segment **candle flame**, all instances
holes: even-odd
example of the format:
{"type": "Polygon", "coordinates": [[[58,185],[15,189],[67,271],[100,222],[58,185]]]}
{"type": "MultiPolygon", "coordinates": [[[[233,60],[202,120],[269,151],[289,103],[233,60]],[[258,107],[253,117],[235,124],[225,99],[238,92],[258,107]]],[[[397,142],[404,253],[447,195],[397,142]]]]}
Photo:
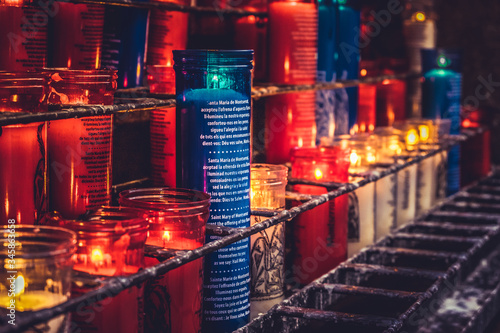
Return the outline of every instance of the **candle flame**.
{"type": "Polygon", "coordinates": [[[350,155],[350,161],[351,165],[356,165],[358,162],[359,158],[356,152],[352,152],[350,155]]]}
{"type": "Polygon", "coordinates": [[[164,241],[170,241],[172,237],[170,232],[168,231],[164,231],[163,238],[164,241]]]}
{"type": "Polygon", "coordinates": [[[15,103],[16,102],[18,102],[18,97],[20,97],[16,94],[15,94],[11,96],[11,101],[15,103]]]}
{"type": "Polygon", "coordinates": [[[421,141],[427,141],[429,139],[430,135],[430,131],[428,126],[426,125],[420,125],[419,128],[419,132],[421,141]]]}
{"type": "Polygon", "coordinates": [[[365,76],[367,75],[367,70],[365,69],[361,69],[360,74],[360,75],[364,77],[365,76]]]}
{"type": "Polygon", "coordinates": [[[374,153],[370,152],[368,152],[367,155],[367,162],[370,163],[375,163],[376,161],[376,157],[374,153]]]}
{"type": "Polygon", "coordinates": [[[99,249],[95,249],[92,251],[91,258],[91,262],[95,264],[102,263],[102,262],[104,258],[102,251],[99,249]]]}
{"type": "Polygon", "coordinates": [[[21,274],[19,274],[16,279],[15,282],[15,295],[16,297],[19,296],[25,292],[25,285],[26,287],[24,276],[21,274]]]}
{"type": "Polygon", "coordinates": [[[414,129],[410,129],[407,134],[406,139],[406,141],[408,145],[413,145],[417,144],[419,140],[417,131],[414,129]]]}
{"type": "Polygon", "coordinates": [[[321,180],[319,179],[323,178],[323,174],[321,170],[317,168],[315,171],[315,176],[316,180],[321,180]]]}
{"type": "Polygon", "coordinates": [[[414,16],[416,21],[418,22],[422,22],[425,21],[426,17],[424,13],[422,12],[416,12],[414,16]]]}

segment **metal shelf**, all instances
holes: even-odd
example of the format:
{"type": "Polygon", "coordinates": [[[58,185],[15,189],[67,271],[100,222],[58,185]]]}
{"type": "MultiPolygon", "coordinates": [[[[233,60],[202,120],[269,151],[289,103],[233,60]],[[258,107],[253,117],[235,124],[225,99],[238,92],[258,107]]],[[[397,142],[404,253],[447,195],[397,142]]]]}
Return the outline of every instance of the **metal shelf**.
{"type": "MultiPolygon", "coordinates": [[[[313,182],[297,179],[291,179],[291,183],[298,184],[312,184],[324,187],[330,191],[326,194],[316,196],[291,209],[264,215],[275,215],[265,220],[247,228],[232,228],[209,225],[207,229],[207,234],[223,236],[219,239],[208,243],[203,246],[191,251],[180,251],[174,252],[148,247],[147,255],[156,257],[164,261],[153,267],[146,268],[133,275],[113,277],[103,281],[100,287],[76,298],[67,301],[55,307],[36,311],[24,316],[18,314],[16,321],[16,326],[7,325],[0,328],[0,333],[19,332],[36,324],[41,323],[64,313],[75,310],[81,302],[85,302],[85,304],[90,305],[106,298],[115,296],[122,291],[145,281],[162,275],[182,265],[197,259],[273,226],[279,223],[286,222],[299,214],[314,208],[341,195],[349,193],[365,185],[395,173],[426,158],[430,157],[459,143],[466,140],[479,131],[469,130],[458,136],[451,136],[439,144],[439,148],[428,151],[424,154],[410,158],[401,164],[395,164],[381,171],[373,172],[358,182],[345,184],[313,182]]],[[[252,214],[261,215],[261,212],[253,211],[252,214]]],[[[292,197],[297,194],[289,193],[292,197]]],[[[139,180],[140,184],[145,180],[139,180]]]]}
{"type": "MultiPolygon", "coordinates": [[[[164,107],[175,106],[175,99],[170,95],[159,95],[149,94],[146,88],[142,87],[134,89],[119,90],[116,94],[116,104],[107,106],[101,105],[78,106],[62,108],[41,113],[18,113],[0,112],[0,127],[10,125],[65,119],[117,114],[122,113],[154,110],[159,107],[164,107]]],[[[276,85],[268,84],[261,86],[254,86],[252,89],[252,99],[258,99],[282,94],[295,93],[306,91],[330,90],[357,86],[361,84],[372,84],[391,79],[408,79],[421,77],[419,73],[404,73],[406,74],[386,75],[355,80],[349,80],[330,83],[322,83],[302,85],[276,85]]],[[[50,106],[55,108],[58,106],[50,106]]]]}

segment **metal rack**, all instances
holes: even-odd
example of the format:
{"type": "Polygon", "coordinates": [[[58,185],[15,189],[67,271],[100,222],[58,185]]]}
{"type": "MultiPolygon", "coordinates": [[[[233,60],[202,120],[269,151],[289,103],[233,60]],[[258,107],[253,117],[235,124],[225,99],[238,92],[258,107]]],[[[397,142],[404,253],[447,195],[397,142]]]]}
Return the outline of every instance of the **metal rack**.
{"type": "Polygon", "coordinates": [[[147,280],[161,275],[182,265],[195,260],[226,246],[241,240],[279,223],[288,221],[299,214],[316,207],[330,200],[353,191],[360,187],[397,172],[411,165],[415,164],[440,152],[446,150],[477,133],[477,131],[469,130],[458,136],[451,136],[442,142],[437,149],[428,151],[424,154],[413,157],[400,164],[395,164],[383,170],[368,174],[359,182],[343,184],[314,182],[297,179],[290,179],[291,183],[298,184],[312,184],[326,188],[329,193],[309,198],[302,198],[308,200],[300,205],[291,209],[269,214],[253,210],[252,214],[265,216],[269,218],[248,228],[231,228],[212,225],[207,226],[207,234],[221,236],[218,240],[206,244],[194,250],[171,252],[152,247],[146,248],[147,256],[152,256],[164,261],[153,267],[146,268],[133,275],[114,277],[101,281],[97,281],[101,286],[83,295],[65,302],[55,307],[37,311],[24,315],[18,314],[15,326],[8,325],[0,327],[0,333],[7,332],[19,332],[34,325],[48,320],[64,313],[75,310],[81,302],[89,305],[116,295],[126,289],[139,284],[147,280]]]}

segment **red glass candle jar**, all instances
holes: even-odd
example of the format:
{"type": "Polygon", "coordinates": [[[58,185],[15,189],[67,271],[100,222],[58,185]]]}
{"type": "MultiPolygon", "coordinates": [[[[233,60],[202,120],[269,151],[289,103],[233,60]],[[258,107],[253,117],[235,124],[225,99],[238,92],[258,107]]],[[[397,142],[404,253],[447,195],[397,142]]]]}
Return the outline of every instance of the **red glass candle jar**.
{"type": "MultiPolygon", "coordinates": [[[[84,220],[66,220],[56,213],[48,214],[45,222],[54,225],[58,225],[76,232],[78,240],[78,247],[76,252],[74,270],[91,275],[88,285],[82,279],[74,282],[72,288],[72,296],[77,297],[95,288],[95,279],[116,276],[124,276],[136,273],[144,267],[144,246],[146,241],[148,226],[147,214],[141,210],[130,208],[104,207],[87,215],[84,220]]],[[[143,332],[143,320],[144,314],[143,303],[143,285],[126,289],[113,298],[109,298],[88,306],[81,305],[72,314],[73,328],[85,332],[109,332],[132,333],[143,332]]]]}
{"type": "Polygon", "coordinates": [[[46,66],[47,56],[47,28],[50,15],[54,15],[56,11],[55,6],[47,4],[43,2],[38,2],[27,0],[0,0],[0,46],[0,70],[17,71],[23,71],[31,69],[42,68],[46,66]]]}
{"type": "MultiPolygon", "coordinates": [[[[186,50],[188,33],[188,13],[176,11],[168,11],[160,9],[150,11],[148,43],[147,48],[148,79],[151,92],[158,93],[175,94],[175,76],[173,68],[174,61],[172,51],[175,50],[186,50]]],[[[160,1],[163,2],[171,2],[183,5],[188,5],[187,1],[160,1]]]]}
{"type": "MultiPolygon", "coordinates": [[[[307,1],[273,1],[269,5],[269,78],[272,83],[281,84],[312,84],[316,83],[317,65],[317,35],[318,16],[316,3],[307,1]]],[[[266,140],[267,162],[272,163],[283,163],[290,160],[290,150],[295,147],[315,147],[316,135],[315,107],[316,99],[316,92],[303,92],[299,94],[288,94],[269,98],[266,102],[266,140]]]]}
{"type": "Polygon", "coordinates": [[[377,85],[377,95],[376,93],[377,108],[376,127],[384,126],[392,126],[395,121],[401,121],[406,119],[406,85],[405,81],[393,79],[386,79],[377,85]]]}
{"type": "MultiPolygon", "coordinates": [[[[347,233],[348,197],[344,195],[299,215],[293,224],[293,235],[296,248],[292,267],[296,281],[302,284],[307,284],[327,272],[346,259],[347,253],[347,233]]],[[[321,147],[319,148],[311,148],[295,149],[292,153],[292,177],[323,182],[348,182],[348,171],[350,163],[350,150],[337,147],[321,147]]],[[[295,185],[293,190],[301,193],[317,195],[326,194],[327,190],[323,187],[307,185],[295,185]]]]}
{"type": "MultiPolygon", "coordinates": [[[[158,188],[136,189],[120,192],[120,205],[144,209],[149,215],[150,228],[147,244],[161,247],[170,250],[193,250],[203,245],[205,241],[205,227],[209,214],[209,194],[197,191],[180,189],[158,188]]],[[[197,259],[146,283],[145,290],[145,332],[177,332],[182,333],[199,332],[201,328],[201,314],[203,279],[203,259],[197,259]]],[[[147,258],[146,263],[148,267],[159,263],[158,259],[147,258]]]]}
{"type": "Polygon", "coordinates": [[[63,2],[57,2],[60,11],[52,18],[51,67],[66,67],[74,69],[100,69],[101,54],[103,39],[104,15],[105,6],[98,4],[79,4],[63,2]]]}
{"type": "MultiPolygon", "coordinates": [[[[0,216],[1,224],[7,224],[7,220],[13,219],[18,223],[36,223],[47,208],[47,161],[46,157],[47,145],[47,130],[44,122],[37,122],[28,124],[3,126],[0,130],[0,216]]],[[[0,72],[0,112],[26,113],[31,112],[43,112],[47,110],[46,98],[47,88],[47,80],[39,75],[31,73],[14,73],[0,72]]]]}
{"type": "MultiPolygon", "coordinates": [[[[50,121],[48,127],[48,135],[50,191],[50,204],[51,210],[58,210],[65,218],[75,218],[87,211],[110,203],[111,182],[112,116],[95,116],[78,119],[70,119],[50,121]]],[[[89,71],[60,69],[48,69],[47,71],[51,78],[49,82],[50,88],[49,103],[53,104],[76,105],[109,105],[113,103],[113,95],[116,88],[116,71],[110,70],[89,71]]]]}
{"type": "MultiPolygon", "coordinates": [[[[12,320],[14,329],[17,323],[16,319],[24,314],[29,317],[30,312],[54,307],[68,300],[71,294],[71,282],[73,261],[71,259],[76,249],[76,236],[74,232],[60,228],[44,226],[21,226],[10,220],[7,225],[0,228],[0,259],[3,268],[0,273],[0,278],[4,281],[0,285],[0,314],[2,318],[2,328],[8,327],[7,322],[12,320]]],[[[36,325],[22,332],[47,332],[52,333],[69,331],[69,314],[66,313],[36,325]]]]}

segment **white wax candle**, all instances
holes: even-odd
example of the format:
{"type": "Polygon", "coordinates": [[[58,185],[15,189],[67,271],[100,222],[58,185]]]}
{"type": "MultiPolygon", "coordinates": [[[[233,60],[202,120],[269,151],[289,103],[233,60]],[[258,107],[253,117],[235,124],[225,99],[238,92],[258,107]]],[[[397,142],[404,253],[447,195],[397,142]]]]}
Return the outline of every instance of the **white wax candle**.
{"type": "Polygon", "coordinates": [[[417,184],[417,165],[413,164],[405,168],[398,172],[397,197],[397,226],[400,226],[408,222],[414,218],[416,213],[417,184]]]}
{"type": "Polygon", "coordinates": [[[375,232],[374,228],[375,222],[375,187],[374,183],[370,183],[349,194],[348,242],[348,256],[349,258],[355,255],[363,248],[373,243],[375,232]]]}
{"type": "Polygon", "coordinates": [[[397,174],[392,174],[383,178],[382,178],[375,182],[375,241],[386,235],[396,226],[396,204],[397,182],[397,174]]]}
{"type": "Polygon", "coordinates": [[[433,191],[435,179],[435,175],[434,170],[435,170],[433,158],[427,158],[418,162],[417,199],[417,210],[416,214],[419,215],[433,207],[432,206],[434,201],[434,195],[433,191]]]}

